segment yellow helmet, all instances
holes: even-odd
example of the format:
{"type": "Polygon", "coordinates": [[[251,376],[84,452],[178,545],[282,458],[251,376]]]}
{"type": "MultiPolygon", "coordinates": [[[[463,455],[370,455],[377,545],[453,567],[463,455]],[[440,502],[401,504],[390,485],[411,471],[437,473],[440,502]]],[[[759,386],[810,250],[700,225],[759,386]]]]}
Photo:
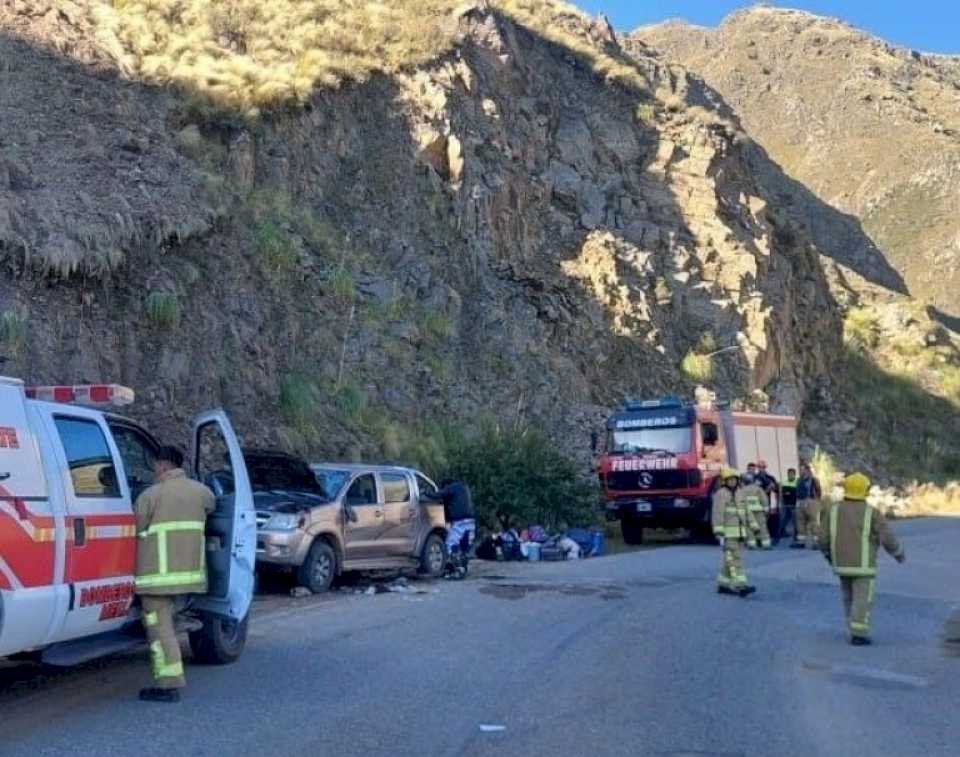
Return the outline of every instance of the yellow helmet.
{"type": "Polygon", "coordinates": [[[863,501],[867,498],[871,485],[870,479],[861,473],[853,473],[845,478],[843,484],[844,494],[844,498],[850,500],[863,501]]]}
{"type": "Polygon", "coordinates": [[[720,472],[720,477],[721,481],[725,481],[731,478],[735,478],[739,479],[741,474],[737,470],[733,468],[728,466],[723,466],[720,472]]]}

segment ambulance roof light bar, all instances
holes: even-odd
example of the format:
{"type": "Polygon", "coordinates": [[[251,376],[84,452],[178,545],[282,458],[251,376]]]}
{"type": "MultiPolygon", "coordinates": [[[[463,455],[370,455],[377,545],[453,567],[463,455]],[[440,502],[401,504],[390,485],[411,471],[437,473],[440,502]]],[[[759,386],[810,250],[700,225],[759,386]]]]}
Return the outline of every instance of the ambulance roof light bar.
{"type": "Polygon", "coordinates": [[[75,404],[94,407],[105,406],[125,406],[134,403],[134,391],[130,388],[115,384],[91,384],[89,385],[68,385],[29,387],[24,389],[27,397],[34,400],[64,404],[75,404]]]}

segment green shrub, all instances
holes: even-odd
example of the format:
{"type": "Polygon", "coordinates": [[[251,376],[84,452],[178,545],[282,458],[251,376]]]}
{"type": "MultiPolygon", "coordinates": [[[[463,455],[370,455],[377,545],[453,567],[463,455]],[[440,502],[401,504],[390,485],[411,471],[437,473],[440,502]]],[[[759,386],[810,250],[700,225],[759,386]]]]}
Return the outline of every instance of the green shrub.
{"type": "Polygon", "coordinates": [[[156,291],[149,294],[146,300],[146,315],[149,323],[156,331],[167,332],[176,330],[180,323],[182,314],[180,305],[176,294],[156,291]]]}
{"type": "Polygon", "coordinates": [[[334,274],[331,283],[331,289],[333,297],[340,303],[345,306],[351,304],[354,300],[356,296],[356,288],[353,276],[345,265],[340,265],[334,274]]]}
{"type": "Polygon", "coordinates": [[[305,435],[313,426],[317,417],[319,409],[319,404],[316,385],[306,377],[295,375],[286,378],[281,385],[279,401],[279,408],[281,416],[286,423],[305,435]]]}
{"type": "Polygon", "coordinates": [[[27,338],[26,318],[13,311],[5,311],[0,317],[0,345],[14,356],[19,355],[26,346],[27,338]]]}
{"type": "Polygon", "coordinates": [[[254,233],[254,237],[257,253],[269,272],[278,273],[292,268],[298,263],[296,248],[289,234],[276,221],[268,220],[257,225],[254,233]]]}
{"type": "Polygon", "coordinates": [[[645,126],[649,126],[653,124],[655,120],[655,109],[650,103],[640,103],[635,110],[635,117],[637,122],[645,126]]]}
{"type": "Polygon", "coordinates": [[[686,354],[681,363],[681,372],[690,382],[704,383],[709,382],[713,376],[713,366],[711,357],[696,350],[691,350],[686,354]]]}
{"type": "Polygon", "coordinates": [[[853,308],[847,313],[844,323],[844,335],[847,342],[856,348],[862,350],[871,350],[877,348],[881,335],[876,313],[868,308],[853,308]]]}
{"type": "Polygon", "coordinates": [[[442,311],[434,309],[428,309],[423,313],[422,323],[424,331],[431,340],[436,341],[442,341],[448,339],[454,333],[454,327],[448,315],[442,311]]]}
{"type": "Polygon", "coordinates": [[[363,427],[365,420],[365,414],[368,404],[367,397],[361,388],[354,384],[348,383],[337,388],[335,395],[335,402],[343,422],[363,427]]]}
{"type": "Polygon", "coordinates": [[[829,498],[833,486],[837,475],[837,468],[834,460],[830,455],[817,446],[810,461],[810,465],[815,475],[819,480],[823,489],[824,498],[829,498]]]}
{"type": "Polygon", "coordinates": [[[446,477],[465,481],[472,489],[479,519],[487,528],[514,527],[541,524],[551,529],[592,525],[599,522],[599,495],[595,482],[583,475],[582,466],[559,450],[546,435],[535,429],[501,425],[491,422],[484,422],[467,432],[468,424],[427,426],[409,435],[403,450],[405,462],[420,467],[438,479],[446,477]]]}

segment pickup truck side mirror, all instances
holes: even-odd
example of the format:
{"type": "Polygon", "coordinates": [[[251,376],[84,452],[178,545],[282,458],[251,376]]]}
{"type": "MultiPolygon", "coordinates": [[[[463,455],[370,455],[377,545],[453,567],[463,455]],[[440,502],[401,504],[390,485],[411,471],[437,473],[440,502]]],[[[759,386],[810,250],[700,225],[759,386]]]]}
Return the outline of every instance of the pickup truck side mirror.
{"type": "Polygon", "coordinates": [[[356,512],[354,508],[350,503],[346,503],[344,508],[347,519],[352,523],[356,523],[358,521],[358,517],[356,512]]]}

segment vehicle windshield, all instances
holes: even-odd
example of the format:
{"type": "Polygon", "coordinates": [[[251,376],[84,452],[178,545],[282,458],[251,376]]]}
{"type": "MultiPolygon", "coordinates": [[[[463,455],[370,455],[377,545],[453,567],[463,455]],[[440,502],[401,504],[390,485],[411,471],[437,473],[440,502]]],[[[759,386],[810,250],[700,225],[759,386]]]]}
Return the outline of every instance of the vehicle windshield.
{"type": "Polygon", "coordinates": [[[660,452],[674,454],[682,454],[690,451],[692,443],[692,437],[691,426],[671,428],[648,428],[611,431],[610,451],[614,453],[655,453],[660,452]]]}
{"type": "Polygon", "coordinates": [[[295,460],[278,457],[246,458],[246,462],[252,488],[255,492],[274,491],[299,492],[320,495],[327,499],[327,493],[308,466],[295,460]]]}
{"type": "Polygon", "coordinates": [[[315,472],[315,477],[318,484],[322,489],[326,498],[331,501],[335,500],[350,476],[349,471],[344,470],[324,469],[320,469],[315,472]]]}

